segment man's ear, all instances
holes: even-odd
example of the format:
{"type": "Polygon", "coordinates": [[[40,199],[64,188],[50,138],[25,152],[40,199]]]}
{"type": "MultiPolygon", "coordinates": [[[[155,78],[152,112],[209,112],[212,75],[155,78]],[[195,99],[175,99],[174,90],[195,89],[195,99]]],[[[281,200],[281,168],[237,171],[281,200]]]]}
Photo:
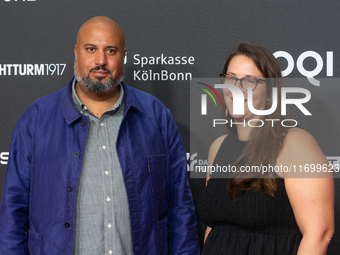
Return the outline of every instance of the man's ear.
{"type": "Polygon", "coordinates": [[[77,57],[77,45],[75,45],[74,48],[75,60],[77,57]]]}

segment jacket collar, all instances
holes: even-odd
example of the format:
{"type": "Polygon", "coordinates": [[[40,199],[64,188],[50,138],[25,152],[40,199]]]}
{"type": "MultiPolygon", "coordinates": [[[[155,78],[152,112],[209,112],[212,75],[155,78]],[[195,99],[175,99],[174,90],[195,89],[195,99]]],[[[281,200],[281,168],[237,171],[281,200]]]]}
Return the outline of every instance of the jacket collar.
{"type": "MultiPolygon", "coordinates": [[[[74,78],[73,76],[72,79],[69,81],[67,86],[61,98],[61,106],[62,112],[67,123],[69,125],[76,121],[77,120],[82,117],[82,115],[76,108],[73,103],[72,96],[72,85],[74,78]]],[[[143,113],[144,113],[143,108],[135,94],[134,89],[128,86],[123,82],[120,83],[122,84],[124,91],[124,118],[125,116],[129,110],[136,109],[143,113]]]]}
{"type": "Polygon", "coordinates": [[[122,81],[121,83],[123,87],[124,91],[124,117],[125,117],[128,111],[133,109],[137,109],[138,110],[142,113],[144,113],[143,107],[141,103],[141,100],[142,102],[143,98],[138,98],[138,94],[137,96],[135,92],[137,91],[137,90],[127,85],[122,81]]]}
{"type": "Polygon", "coordinates": [[[72,85],[74,77],[68,82],[67,88],[66,86],[64,93],[62,94],[61,101],[61,109],[65,119],[68,125],[72,124],[73,122],[82,117],[82,115],[76,108],[73,103],[72,96],[72,85]]]}

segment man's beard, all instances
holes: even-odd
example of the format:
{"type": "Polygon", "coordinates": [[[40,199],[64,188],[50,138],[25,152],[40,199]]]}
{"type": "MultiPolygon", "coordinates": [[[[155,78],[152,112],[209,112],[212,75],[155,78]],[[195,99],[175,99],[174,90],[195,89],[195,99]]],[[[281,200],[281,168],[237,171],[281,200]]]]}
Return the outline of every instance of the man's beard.
{"type": "Polygon", "coordinates": [[[114,87],[114,86],[119,84],[122,81],[123,77],[122,77],[118,80],[114,80],[112,77],[112,72],[104,67],[105,66],[97,66],[94,68],[90,69],[87,77],[82,77],[77,73],[75,65],[76,61],[75,60],[74,67],[74,74],[76,81],[83,85],[87,90],[93,93],[98,94],[102,94],[111,91],[114,87]],[[99,79],[96,81],[92,81],[90,77],[90,72],[95,70],[99,70],[99,69],[110,72],[110,78],[106,81],[102,81],[99,79]]]}

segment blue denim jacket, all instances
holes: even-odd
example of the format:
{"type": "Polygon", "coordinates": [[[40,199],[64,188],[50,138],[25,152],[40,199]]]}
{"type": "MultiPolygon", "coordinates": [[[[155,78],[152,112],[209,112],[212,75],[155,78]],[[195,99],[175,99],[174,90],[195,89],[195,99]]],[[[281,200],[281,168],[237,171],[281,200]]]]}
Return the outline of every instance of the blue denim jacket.
{"type": "MultiPolygon", "coordinates": [[[[71,94],[72,78],[67,87],[40,99],[33,103],[18,120],[13,133],[3,195],[0,210],[0,255],[24,254],[72,255],[77,186],[81,170],[87,136],[89,128],[89,118],[81,115],[73,105],[71,94]]],[[[199,254],[199,249],[196,222],[191,194],[187,180],[185,151],[177,128],[169,110],[155,97],[123,84],[125,93],[124,115],[117,139],[116,147],[124,178],[129,204],[133,250],[134,254],[199,254]]]]}

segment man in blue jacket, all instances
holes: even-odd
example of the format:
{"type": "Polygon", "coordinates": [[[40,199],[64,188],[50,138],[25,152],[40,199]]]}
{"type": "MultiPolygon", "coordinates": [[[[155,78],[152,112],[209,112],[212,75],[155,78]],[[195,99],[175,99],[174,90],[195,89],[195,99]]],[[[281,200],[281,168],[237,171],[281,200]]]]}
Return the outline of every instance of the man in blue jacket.
{"type": "Polygon", "coordinates": [[[199,254],[199,250],[196,223],[192,199],[186,176],[186,157],[180,135],[169,110],[159,101],[150,95],[127,86],[121,81],[124,67],[123,63],[126,52],[123,32],[119,25],[109,18],[100,16],[92,18],[83,24],[79,30],[75,47],[75,77],[70,80],[67,87],[34,102],[18,120],[13,134],[0,212],[0,254],[37,254],[81,254],[86,255],[114,254],[199,254]]]}

